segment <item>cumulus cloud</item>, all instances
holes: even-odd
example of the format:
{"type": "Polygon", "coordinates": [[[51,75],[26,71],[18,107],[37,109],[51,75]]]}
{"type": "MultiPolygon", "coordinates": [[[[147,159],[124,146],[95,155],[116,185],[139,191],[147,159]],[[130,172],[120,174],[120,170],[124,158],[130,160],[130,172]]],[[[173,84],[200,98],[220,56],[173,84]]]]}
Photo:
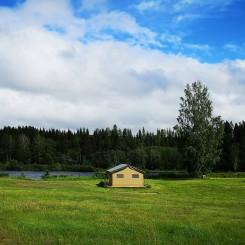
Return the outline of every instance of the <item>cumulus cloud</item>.
{"type": "Polygon", "coordinates": [[[201,63],[195,59],[179,55],[166,54],[160,51],[150,49],[140,45],[131,45],[113,37],[101,40],[96,39],[88,40],[86,36],[88,27],[100,34],[103,27],[126,32],[137,39],[142,35],[154,39],[154,33],[149,30],[138,25],[136,21],[128,15],[120,12],[111,12],[86,19],[74,17],[71,9],[67,8],[68,1],[58,1],[55,6],[49,1],[41,1],[28,0],[19,10],[0,9],[0,109],[1,115],[0,126],[9,125],[13,126],[24,125],[31,125],[39,127],[72,128],[87,127],[91,129],[111,126],[116,123],[120,128],[128,127],[134,130],[144,127],[149,130],[174,126],[178,115],[179,97],[183,95],[183,90],[186,83],[201,80],[209,87],[216,114],[220,114],[225,120],[240,121],[244,119],[245,91],[244,81],[245,65],[245,60],[228,61],[218,64],[201,63]],[[50,29],[44,25],[59,26],[65,29],[65,33],[50,29]]]}

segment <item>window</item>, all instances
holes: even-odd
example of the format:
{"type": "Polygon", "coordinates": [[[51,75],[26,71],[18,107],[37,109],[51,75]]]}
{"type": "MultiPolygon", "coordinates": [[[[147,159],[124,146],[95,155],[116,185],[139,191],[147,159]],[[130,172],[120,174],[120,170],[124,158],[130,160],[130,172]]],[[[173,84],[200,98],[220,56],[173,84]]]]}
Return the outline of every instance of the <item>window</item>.
{"type": "Polygon", "coordinates": [[[117,178],[124,178],[124,174],[117,174],[117,178]]]}
{"type": "Polygon", "coordinates": [[[132,174],[132,178],[139,178],[139,174],[132,174]]]}

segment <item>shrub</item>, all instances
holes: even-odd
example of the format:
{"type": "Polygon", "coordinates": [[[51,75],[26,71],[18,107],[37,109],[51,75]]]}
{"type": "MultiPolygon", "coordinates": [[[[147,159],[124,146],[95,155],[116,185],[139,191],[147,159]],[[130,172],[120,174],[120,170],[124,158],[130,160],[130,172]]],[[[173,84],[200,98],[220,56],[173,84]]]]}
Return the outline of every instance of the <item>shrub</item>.
{"type": "Polygon", "coordinates": [[[149,179],[166,179],[164,178],[171,179],[183,179],[190,178],[189,173],[188,175],[187,171],[180,171],[174,170],[172,171],[158,171],[148,172],[146,173],[146,177],[149,179]]]}
{"type": "Polygon", "coordinates": [[[95,178],[104,179],[106,179],[107,175],[106,177],[106,173],[102,172],[96,172],[94,175],[95,178]]]}
{"type": "Polygon", "coordinates": [[[26,177],[26,175],[22,172],[18,177],[18,178],[23,179],[27,178],[26,177]]]}
{"type": "Polygon", "coordinates": [[[211,177],[228,178],[241,177],[245,177],[245,172],[218,172],[214,173],[209,173],[208,176],[211,177]]]}
{"type": "Polygon", "coordinates": [[[12,159],[12,160],[6,162],[6,169],[9,170],[22,170],[21,165],[17,160],[12,159]]]}
{"type": "Polygon", "coordinates": [[[57,171],[61,171],[62,169],[62,167],[60,163],[58,162],[54,163],[52,163],[51,168],[52,170],[57,171]]]}
{"type": "Polygon", "coordinates": [[[9,173],[0,173],[0,177],[9,177],[9,173]]]}
{"type": "Polygon", "coordinates": [[[104,181],[100,181],[97,185],[99,187],[104,187],[104,188],[108,187],[108,183],[104,181]]]}
{"type": "Polygon", "coordinates": [[[43,179],[47,179],[52,177],[52,176],[49,171],[46,171],[46,173],[40,177],[43,179]]]}

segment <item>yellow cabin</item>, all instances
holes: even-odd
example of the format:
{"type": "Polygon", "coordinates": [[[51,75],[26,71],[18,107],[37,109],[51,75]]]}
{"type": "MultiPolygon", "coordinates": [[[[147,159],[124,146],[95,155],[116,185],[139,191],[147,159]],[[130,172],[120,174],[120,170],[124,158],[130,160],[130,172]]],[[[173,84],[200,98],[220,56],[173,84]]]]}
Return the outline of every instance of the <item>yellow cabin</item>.
{"type": "Polygon", "coordinates": [[[107,174],[109,178],[109,186],[114,187],[144,187],[144,172],[130,165],[126,164],[121,164],[117,166],[107,170],[107,174]]]}

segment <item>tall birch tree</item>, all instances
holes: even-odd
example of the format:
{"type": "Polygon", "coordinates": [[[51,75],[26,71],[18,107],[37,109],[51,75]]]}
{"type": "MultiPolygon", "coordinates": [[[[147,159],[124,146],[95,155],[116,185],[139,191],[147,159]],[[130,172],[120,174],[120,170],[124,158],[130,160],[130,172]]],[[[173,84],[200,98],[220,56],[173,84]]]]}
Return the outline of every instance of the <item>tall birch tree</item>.
{"type": "Polygon", "coordinates": [[[187,84],[184,92],[185,96],[180,98],[180,104],[179,115],[177,119],[178,123],[176,127],[181,139],[180,143],[180,147],[182,151],[186,167],[189,173],[195,175],[205,174],[211,171],[218,161],[221,153],[220,147],[223,138],[224,126],[220,116],[216,117],[213,117],[213,109],[212,102],[209,95],[208,88],[199,81],[197,81],[191,84],[187,84]]]}

